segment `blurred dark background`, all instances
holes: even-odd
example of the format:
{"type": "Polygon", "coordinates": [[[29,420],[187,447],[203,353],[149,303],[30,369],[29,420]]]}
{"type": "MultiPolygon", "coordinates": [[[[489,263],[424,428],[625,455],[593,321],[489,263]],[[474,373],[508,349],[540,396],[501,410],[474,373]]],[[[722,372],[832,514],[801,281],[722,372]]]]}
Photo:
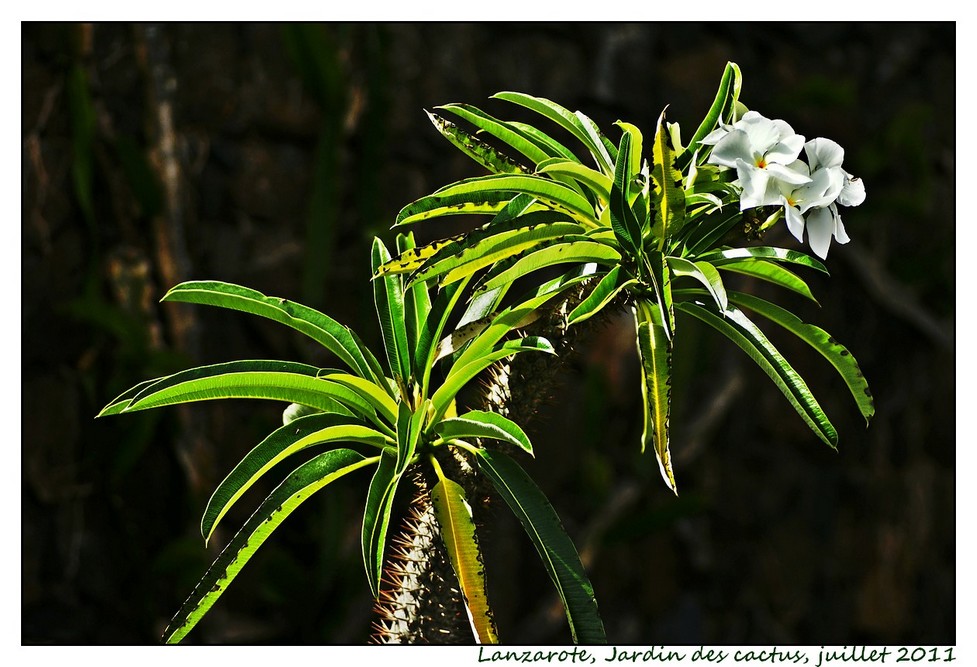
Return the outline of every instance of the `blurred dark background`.
{"type": "MultiPolygon", "coordinates": [[[[98,409],[135,382],[190,366],[241,358],[281,358],[329,365],[329,358],[288,329],[238,313],[157,303],[167,288],[184,279],[221,279],[313,305],[352,327],[378,350],[367,259],[373,235],[392,241],[389,225],[401,206],[452,180],[480,173],[476,166],[440,137],[422,112],[439,104],[465,101],[506,117],[514,108],[487,98],[502,89],[528,92],[585,111],[613,136],[612,121],[626,119],[649,132],[664,106],[689,135],[708,108],[727,60],[738,62],[744,75],[743,102],[769,117],[784,118],[802,135],[832,137],[847,149],[845,167],[867,183],[867,202],[843,213],[852,244],[831,247],[829,277],[805,273],[822,307],[781,294],[779,301],[838,337],[857,357],[874,390],[878,414],[868,430],[835,372],[812,350],[765,327],[809,383],[842,436],[837,453],[818,441],[758,368],[726,339],[680,318],[671,425],[679,498],[664,487],[653,456],[638,454],[641,417],[633,325],[625,318],[602,329],[567,366],[560,389],[529,429],[538,453],[528,469],[551,499],[588,563],[610,642],[646,644],[955,644],[954,184],[955,25],[951,23],[735,24],[486,23],[482,24],[28,24],[22,26],[22,642],[26,644],[152,644],[230,534],[222,533],[205,550],[197,525],[214,485],[280,420],[281,405],[218,401],[94,421],[98,409]]],[[[361,644],[370,635],[371,601],[359,553],[359,522],[366,477],[333,484],[294,514],[263,547],[188,640],[197,643],[361,644]]],[[[489,531],[488,573],[501,634],[506,643],[569,643],[569,634],[536,553],[515,521],[501,512],[489,531]]],[[[235,530],[262,495],[246,495],[223,529],[235,530]]],[[[451,221],[417,230],[424,239],[455,230],[451,221]]],[[[795,248],[797,243],[778,227],[766,241],[795,248]]]]}

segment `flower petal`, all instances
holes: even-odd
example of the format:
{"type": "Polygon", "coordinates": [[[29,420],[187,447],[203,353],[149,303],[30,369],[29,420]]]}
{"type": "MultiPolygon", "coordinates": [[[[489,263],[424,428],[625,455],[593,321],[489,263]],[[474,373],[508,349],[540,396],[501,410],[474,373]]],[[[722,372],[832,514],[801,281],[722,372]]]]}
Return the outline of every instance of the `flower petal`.
{"type": "Polygon", "coordinates": [[[748,135],[743,130],[732,130],[716,144],[708,160],[709,163],[734,168],[738,159],[753,163],[754,155],[748,135]]]}
{"type": "Polygon", "coordinates": [[[838,144],[832,140],[820,137],[808,141],[804,146],[812,171],[820,168],[841,167],[844,157],[844,149],[838,144]]]}
{"type": "Polygon", "coordinates": [[[834,231],[834,217],[828,208],[816,208],[806,217],[806,226],[808,234],[808,241],[811,248],[820,258],[826,259],[834,231]]]}
{"type": "Polygon", "coordinates": [[[767,163],[776,163],[786,165],[792,163],[797,159],[804,144],[804,137],[801,135],[794,134],[785,137],[766,151],[764,155],[767,163]]]}
{"type": "Polygon", "coordinates": [[[837,198],[837,202],[845,206],[856,206],[860,204],[864,201],[866,196],[864,183],[861,179],[853,177],[845,171],[845,182],[837,198]]]}
{"type": "Polygon", "coordinates": [[[739,158],[736,163],[738,179],[742,188],[740,199],[740,210],[763,206],[779,202],[780,196],[775,190],[772,201],[768,188],[769,175],[766,170],[757,168],[739,158]]]}
{"type": "Polygon", "coordinates": [[[805,225],[804,219],[796,208],[788,204],[785,199],[783,202],[785,209],[785,217],[789,232],[800,242],[803,243],[803,233],[805,225]]]}
{"type": "Polygon", "coordinates": [[[802,172],[790,167],[780,164],[768,164],[766,170],[772,177],[789,184],[794,185],[801,185],[811,182],[811,177],[802,172]]]}

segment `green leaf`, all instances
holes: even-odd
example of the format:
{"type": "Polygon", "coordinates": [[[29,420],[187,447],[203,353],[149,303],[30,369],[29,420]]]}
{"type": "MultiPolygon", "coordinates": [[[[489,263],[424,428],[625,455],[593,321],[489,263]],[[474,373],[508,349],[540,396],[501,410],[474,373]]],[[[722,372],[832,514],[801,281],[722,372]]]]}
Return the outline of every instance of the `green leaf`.
{"type": "Polygon", "coordinates": [[[564,236],[584,233],[583,227],[577,223],[554,221],[497,233],[480,239],[474,239],[465,245],[459,253],[436,262],[430,263],[420,269],[412,276],[412,280],[423,281],[438,276],[441,285],[449,284],[470,275],[487,266],[525,251],[546,241],[564,236]]]}
{"type": "Polygon", "coordinates": [[[208,305],[237,310],[267,318],[288,326],[312,338],[338,357],[352,369],[362,376],[381,383],[384,375],[376,359],[351,330],[315,309],[285,299],[268,297],[254,290],[237,285],[216,281],[192,281],[182,283],[168,291],[162,300],[208,305]]]}
{"type": "Polygon", "coordinates": [[[465,104],[449,104],[435,108],[449,111],[470,123],[486,133],[499,139],[530,160],[534,165],[552,156],[506,122],[497,119],[473,106],[465,104]]]}
{"type": "Polygon", "coordinates": [[[691,160],[692,155],[699,147],[699,142],[707,135],[716,128],[721,119],[729,120],[739,96],[742,84],[742,78],[740,70],[736,63],[728,62],[724,71],[717,94],[712,105],[683,152],[679,156],[676,162],[681,169],[691,160]]]}
{"type": "Polygon", "coordinates": [[[563,211],[586,225],[596,226],[600,223],[595,219],[591,203],[572,189],[551,179],[533,175],[496,174],[461,180],[442,188],[432,194],[415,201],[402,209],[396,218],[395,225],[406,225],[438,215],[446,215],[476,212],[493,212],[502,209],[506,202],[518,194],[528,194],[554,209],[563,211]]]}
{"type": "Polygon", "coordinates": [[[413,459],[426,414],[426,406],[421,406],[413,412],[407,402],[401,402],[399,406],[399,413],[397,423],[397,451],[396,474],[401,475],[413,459]]]}
{"type": "Polygon", "coordinates": [[[166,643],[178,643],[190,632],[232,582],[250,558],[285,518],[314,493],[342,476],[376,462],[378,457],[366,458],[357,452],[346,449],[339,449],[318,455],[295,470],[270,494],[227,545],[170,622],[163,635],[166,643]]]}
{"type": "Polygon", "coordinates": [[[318,369],[309,365],[285,361],[243,360],[189,369],[161,378],[145,387],[133,397],[124,411],[128,412],[203,400],[238,398],[278,400],[299,403],[325,411],[352,415],[340,401],[349,398],[330,383],[317,379],[318,369]]]}
{"type": "Polygon", "coordinates": [[[641,240],[641,225],[630,206],[631,196],[630,188],[633,172],[631,164],[631,134],[626,128],[621,138],[611,191],[609,207],[611,226],[620,244],[633,257],[640,256],[641,240]]]}
{"type": "Polygon", "coordinates": [[[805,323],[792,313],[772,303],[751,295],[737,292],[729,292],[730,299],[733,303],[753,311],[783,327],[810,345],[827,359],[837,371],[849,389],[867,425],[875,413],[874,400],[866,380],[857,362],[848,349],[819,327],[805,323]]]}
{"type": "Polygon", "coordinates": [[[799,294],[817,303],[817,301],[805,281],[788,269],[770,261],[759,259],[751,259],[721,264],[719,268],[725,271],[729,271],[753,277],[787,289],[799,294]]]}
{"type": "Polygon", "coordinates": [[[443,475],[438,467],[440,479],[431,492],[436,518],[441,529],[441,536],[462,592],[475,639],[478,644],[498,644],[498,636],[487,597],[487,585],[483,561],[480,551],[470,505],[461,486],[443,475]]]}
{"type": "Polygon", "coordinates": [[[357,442],[379,447],[389,444],[390,440],[381,433],[360,423],[356,418],[336,414],[320,413],[299,418],[273,432],[247,454],[242,459],[220,484],[209,499],[201,520],[201,534],[207,543],[211,537],[216,526],[238,499],[262,476],[273,467],[289,456],[312,446],[338,442],[357,442]]]}
{"type": "Polygon", "coordinates": [[[720,275],[716,268],[704,261],[694,262],[678,257],[667,257],[666,261],[671,272],[677,277],[690,277],[700,282],[709,292],[720,310],[725,310],[728,302],[727,294],[720,275]]]}
{"type": "MultiPolygon", "coordinates": [[[[395,275],[386,275],[374,279],[374,301],[381,329],[388,364],[396,379],[405,384],[411,375],[410,358],[410,349],[407,338],[403,283],[400,277],[395,275]]],[[[372,268],[375,275],[379,266],[390,260],[389,252],[379,238],[374,238],[372,253],[372,268]]]]}
{"type": "MultiPolygon", "coordinates": [[[[414,370],[414,360],[413,356],[417,346],[419,332],[423,326],[431,306],[430,298],[427,286],[421,283],[406,287],[404,295],[405,313],[405,324],[409,361],[412,374],[414,370]]],[[[398,234],[396,240],[399,254],[416,247],[412,231],[407,234],[398,234]]]]}
{"type": "Polygon", "coordinates": [[[355,392],[373,409],[380,413],[390,424],[396,424],[397,404],[384,389],[371,381],[357,376],[337,371],[319,371],[318,378],[334,384],[346,387],[355,392]]]}
{"type": "Polygon", "coordinates": [[[595,141],[592,130],[584,122],[580,117],[558,104],[547,99],[521,93],[504,91],[492,96],[530,109],[542,115],[562,127],[583,143],[594,158],[602,172],[609,175],[614,173],[613,162],[607,150],[600,141],[595,141]]]}
{"type": "Polygon", "coordinates": [[[623,290],[637,283],[635,279],[629,278],[620,266],[615,266],[605,275],[601,279],[591,292],[571,311],[567,318],[568,325],[572,325],[583,321],[599,312],[623,290]]]}
{"type": "Polygon", "coordinates": [[[571,236],[568,240],[554,239],[554,243],[536,250],[532,250],[512,259],[511,263],[496,266],[498,272],[494,272],[479,286],[480,290],[490,290],[512,282],[523,276],[546,267],[568,263],[586,263],[595,262],[603,264],[615,264],[621,262],[621,253],[606,243],[588,240],[577,236],[571,236]]]}
{"type": "Polygon", "coordinates": [[[577,644],[605,644],[606,638],[592,586],[575,548],[553,508],[542,492],[521,467],[513,460],[501,453],[480,449],[477,460],[479,469],[484,472],[518,519],[536,548],[546,569],[562,600],[569,625],[573,642],[577,644]]]}
{"type": "Polygon", "coordinates": [[[446,419],[438,423],[434,428],[434,432],[447,441],[462,438],[488,438],[503,441],[518,447],[533,455],[533,449],[528,437],[518,424],[497,413],[493,412],[472,410],[456,418],[446,419]]]}
{"type": "Polygon", "coordinates": [[[143,381],[119,395],[101,410],[96,416],[96,418],[112,415],[119,414],[125,411],[130,404],[133,398],[142,392],[143,390],[157,382],[167,379],[169,376],[162,377],[143,381]]]}
{"type": "Polygon", "coordinates": [[[759,365],[781,391],[809,427],[820,439],[833,448],[837,448],[838,437],[837,433],[804,381],[756,326],[743,312],[731,305],[720,316],[703,304],[692,302],[681,302],[676,304],[677,308],[694,316],[722,333],[736,344],[759,365]]]}
{"type": "Polygon", "coordinates": [[[361,531],[362,551],[367,577],[371,591],[376,598],[379,594],[379,584],[393,500],[401,475],[397,473],[397,455],[386,449],[382,452],[378,467],[370,483],[361,531]]]}
{"type": "Polygon", "coordinates": [[[697,259],[709,262],[718,268],[731,263],[736,263],[746,259],[765,259],[798,264],[820,271],[827,274],[827,270],[823,263],[802,252],[775,247],[761,246],[734,248],[721,249],[703,254],[697,259]]]}
{"type": "Polygon", "coordinates": [[[688,257],[712,261],[713,265],[717,265],[711,256],[704,255],[719,242],[732,229],[743,220],[743,214],[738,211],[729,214],[719,211],[714,214],[709,214],[695,224],[687,224],[680,233],[681,241],[677,238],[667,247],[674,248],[679,245],[684,245],[686,250],[682,254],[688,257]]]}
{"type": "Polygon", "coordinates": [[[540,165],[537,170],[538,174],[569,177],[577,181],[593,192],[597,199],[605,205],[609,202],[613,182],[611,178],[602,173],[583,165],[578,162],[564,159],[553,159],[540,165]]]}
{"type": "Polygon", "coordinates": [[[434,113],[427,112],[428,117],[443,136],[459,149],[491,172],[496,173],[528,173],[528,169],[500,151],[493,146],[483,141],[457,125],[434,113]]]}
{"type": "Polygon", "coordinates": [[[644,301],[638,301],[634,310],[639,355],[641,364],[642,390],[644,409],[644,426],[642,438],[642,453],[649,443],[653,445],[663,478],[671,490],[677,495],[677,487],[672,467],[669,446],[669,431],[671,371],[671,341],[662,323],[659,309],[644,301]]]}
{"type": "Polygon", "coordinates": [[[419,335],[418,345],[415,354],[417,368],[423,371],[421,389],[421,396],[427,396],[430,382],[430,375],[435,362],[438,358],[439,347],[437,344],[440,338],[457,302],[468,283],[468,278],[444,287],[440,290],[433,303],[431,310],[419,335]]]}
{"type": "Polygon", "coordinates": [[[654,186],[655,218],[652,234],[661,240],[659,248],[664,248],[671,235],[680,230],[685,223],[685,213],[686,209],[685,194],[681,171],[675,167],[675,161],[665,122],[665,111],[663,110],[658,122],[653,152],[653,165],[651,173],[652,182],[654,186]]]}

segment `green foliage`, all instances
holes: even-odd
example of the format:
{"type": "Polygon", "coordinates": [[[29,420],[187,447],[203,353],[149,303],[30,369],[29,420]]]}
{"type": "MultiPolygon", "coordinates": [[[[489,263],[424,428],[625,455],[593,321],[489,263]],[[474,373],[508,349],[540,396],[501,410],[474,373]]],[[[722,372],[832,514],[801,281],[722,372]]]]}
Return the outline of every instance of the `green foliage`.
{"type": "MultiPolygon", "coordinates": [[[[386,369],[351,330],[312,308],[235,285],[214,281],[184,283],[171,289],[164,300],[204,304],[246,312],[287,325],[317,341],[348,368],[323,369],[296,362],[257,360],[234,361],[196,368],[140,383],[111,401],[98,416],[128,413],[155,407],[222,398],[270,399],[285,402],[284,424],[247,453],[216,489],[202,515],[201,532],[206,542],[229,509],[269,471],[302,451],[327,449],[299,466],[271,493],[229,543],[173,619],[164,637],[167,642],[179,642],[211,608],[265,538],[303,501],[333,481],[362,468],[372,469],[362,520],[361,545],[367,581],[374,596],[378,596],[393,505],[400,488],[408,483],[405,473],[413,465],[433,465],[441,479],[438,505],[453,517],[448,548],[468,601],[476,638],[496,642],[483,589],[475,587],[471,563],[478,548],[473,528],[460,522],[458,510],[464,504],[457,481],[445,476],[436,458],[450,456],[480,458],[488,443],[500,441],[532,455],[532,444],[522,428],[501,415],[474,409],[458,414],[457,393],[493,363],[524,351],[553,352],[551,343],[538,337],[509,337],[537,307],[559,294],[559,289],[541,289],[486,319],[469,337],[454,343],[454,354],[437,354],[452,339],[444,337],[468,277],[432,295],[424,283],[408,285],[401,274],[387,273],[374,281],[375,304],[383,340],[386,369]],[[431,378],[435,364],[444,380],[438,385],[431,378]]],[[[374,269],[391,259],[386,247],[377,238],[371,252],[374,269]]],[[[412,237],[398,237],[401,253],[414,248],[412,237]]],[[[560,557],[575,559],[580,574],[579,556],[562,549],[560,557]]],[[[585,576],[573,584],[590,589],[585,576]]],[[[573,625],[576,606],[566,609],[573,625]]]]}
{"type": "MultiPolygon", "coordinates": [[[[570,111],[552,101],[507,91],[493,97],[526,108],[571,134],[584,148],[585,161],[537,127],[501,121],[470,105],[450,104],[439,108],[474,126],[479,136],[488,135],[502,147],[492,148],[492,160],[475,159],[493,173],[452,183],[402,208],[395,224],[413,224],[447,215],[490,214],[493,218],[467,235],[427,245],[422,252],[395,258],[377,268],[377,275],[407,274],[409,284],[431,280],[443,285],[481,272],[475,298],[486,292],[504,293],[514,281],[553,265],[597,266],[587,293],[568,315],[568,324],[577,324],[624,300],[632,304],[642,369],[646,419],[642,447],[652,442],[667,485],[676,490],[670,459],[668,431],[672,347],[674,343],[676,307],[711,326],[744,350],[769,376],[816,435],[834,448],[838,435],[803,380],[735,302],[780,325],[825,355],[846,381],[866,421],[874,414],[868,387],[849,352],[821,330],[806,324],[777,306],[742,295],[731,298],[724,284],[723,273],[744,274],[814,299],[807,283],[783,264],[796,264],[824,272],[824,264],[804,253],[780,248],[729,245],[730,235],[746,241],[778,219],[779,213],[766,220],[756,217],[770,212],[750,210],[740,213],[740,187],[730,181],[730,175],[707,161],[712,145],[703,142],[715,129],[730,126],[746,110],[739,100],[742,84],[740,69],[732,62],[725,69],[714,101],[686,147],[681,145],[679,125],[666,123],[663,111],[656,125],[650,160],[644,158],[642,131],[627,122],[615,123],[622,133],[616,147],[583,113],[570,111]],[[529,167],[514,175],[498,167],[514,161],[529,167]],[[546,210],[557,216],[548,220],[538,217],[546,210]],[[686,288],[690,281],[701,289],[686,288]]],[[[456,124],[437,118],[436,127],[461,149],[479,139],[456,124]]]]}

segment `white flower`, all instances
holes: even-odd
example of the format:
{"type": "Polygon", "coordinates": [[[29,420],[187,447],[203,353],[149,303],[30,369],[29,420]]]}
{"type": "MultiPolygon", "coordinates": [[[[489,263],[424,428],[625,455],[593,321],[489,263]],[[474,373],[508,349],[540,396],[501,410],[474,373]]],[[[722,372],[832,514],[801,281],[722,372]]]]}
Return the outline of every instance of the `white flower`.
{"type": "Polygon", "coordinates": [[[736,169],[739,183],[742,187],[741,210],[778,203],[777,188],[771,189],[771,181],[779,181],[793,185],[800,185],[811,180],[804,172],[790,168],[797,160],[804,145],[804,137],[795,133],[789,124],[782,120],[771,120],[754,111],[749,111],[739,120],[731,125],[723,125],[705,137],[700,143],[714,146],[708,159],[709,163],[736,169]]]}

